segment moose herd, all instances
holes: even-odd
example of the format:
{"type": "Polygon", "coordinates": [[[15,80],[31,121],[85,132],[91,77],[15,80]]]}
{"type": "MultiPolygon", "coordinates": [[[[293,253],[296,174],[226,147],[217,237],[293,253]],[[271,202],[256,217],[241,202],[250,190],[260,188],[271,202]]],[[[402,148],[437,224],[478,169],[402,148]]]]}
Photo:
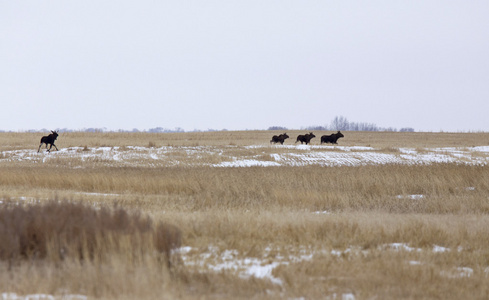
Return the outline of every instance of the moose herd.
{"type": "MultiPolygon", "coordinates": [[[[330,135],[325,135],[321,136],[321,144],[326,143],[337,144],[338,139],[344,137],[344,135],[339,131],[336,133],[334,133],[330,135]]],[[[300,140],[301,144],[305,143],[306,145],[309,144],[312,138],[316,137],[311,131],[310,133],[303,135],[298,135],[295,143],[299,142],[300,140]]],[[[274,135],[270,141],[270,143],[279,143],[283,145],[283,144],[285,140],[286,139],[290,137],[285,132],[284,134],[278,135],[274,135]]]]}
{"type": "MultiPolygon", "coordinates": [[[[39,153],[42,145],[42,143],[46,145],[47,152],[51,152],[50,151],[53,145],[58,152],[57,146],[54,143],[58,136],[58,131],[51,131],[51,134],[42,137],[38,149],[39,153]],[[49,150],[48,145],[50,145],[49,150]]],[[[338,139],[345,136],[339,131],[338,132],[330,135],[325,135],[321,136],[321,144],[326,143],[337,144],[338,139]]],[[[300,141],[302,145],[304,142],[306,145],[310,143],[311,139],[317,137],[311,132],[304,135],[298,135],[295,143],[300,141]]],[[[270,143],[279,143],[283,145],[285,140],[290,137],[286,133],[278,135],[274,135],[270,141],[270,143]]]]}

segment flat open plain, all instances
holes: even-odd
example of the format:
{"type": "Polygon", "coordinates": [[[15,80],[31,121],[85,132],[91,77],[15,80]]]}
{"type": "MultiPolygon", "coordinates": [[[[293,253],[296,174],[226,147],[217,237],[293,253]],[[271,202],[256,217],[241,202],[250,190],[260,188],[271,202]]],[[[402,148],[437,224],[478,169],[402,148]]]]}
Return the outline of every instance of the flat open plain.
{"type": "Polygon", "coordinates": [[[60,151],[36,152],[41,135],[34,133],[0,133],[0,207],[41,205],[50,201],[82,203],[96,209],[117,207],[150,217],[153,221],[172,224],[182,231],[182,244],[174,250],[172,268],[156,268],[151,254],[145,254],[137,261],[116,260],[80,263],[75,261],[52,262],[48,259],[24,259],[12,265],[9,261],[0,261],[0,296],[4,299],[26,299],[32,296],[59,299],[147,299],[166,298],[189,299],[241,298],[271,299],[486,299],[489,294],[489,133],[414,133],[346,132],[337,145],[319,144],[320,136],[332,132],[318,132],[310,145],[295,144],[295,137],[307,131],[291,131],[284,145],[270,144],[271,136],[282,132],[258,131],[203,132],[156,134],[142,133],[61,133],[56,144],[60,151]]]}

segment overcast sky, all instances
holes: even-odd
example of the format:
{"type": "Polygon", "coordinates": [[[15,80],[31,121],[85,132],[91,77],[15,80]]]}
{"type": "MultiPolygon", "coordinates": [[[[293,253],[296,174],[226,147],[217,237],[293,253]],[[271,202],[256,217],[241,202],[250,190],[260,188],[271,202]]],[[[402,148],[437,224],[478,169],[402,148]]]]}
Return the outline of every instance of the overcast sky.
{"type": "Polygon", "coordinates": [[[395,1],[260,0],[182,1],[0,1],[0,130],[15,130],[68,128],[147,129],[155,127],[193,129],[266,129],[271,126],[282,126],[294,129],[315,125],[329,125],[334,116],[345,116],[349,121],[374,123],[381,127],[411,127],[418,131],[489,131],[489,1],[395,1]]]}

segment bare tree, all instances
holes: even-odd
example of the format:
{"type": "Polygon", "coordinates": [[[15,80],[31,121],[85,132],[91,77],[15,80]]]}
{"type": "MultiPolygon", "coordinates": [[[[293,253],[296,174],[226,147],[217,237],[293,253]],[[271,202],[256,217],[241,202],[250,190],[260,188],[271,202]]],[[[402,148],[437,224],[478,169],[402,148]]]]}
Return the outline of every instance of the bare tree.
{"type": "Polygon", "coordinates": [[[346,118],[342,116],[336,116],[331,123],[331,130],[342,130],[346,131],[350,129],[350,125],[347,119],[348,118],[346,118]]]}

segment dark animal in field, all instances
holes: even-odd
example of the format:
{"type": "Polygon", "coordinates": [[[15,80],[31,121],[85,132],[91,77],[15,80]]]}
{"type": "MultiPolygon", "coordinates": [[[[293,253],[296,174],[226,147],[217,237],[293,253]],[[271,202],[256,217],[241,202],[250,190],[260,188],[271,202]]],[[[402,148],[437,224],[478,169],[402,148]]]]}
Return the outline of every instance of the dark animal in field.
{"type": "Polygon", "coordinates": [[[283,144],[285,140],[286,139],[290,137],[285,133],[283,134],[281,134],[277,136],[278,135],[274,135],[270,141],[270,143],[281,143],[283,146],[283,144]]]}
{"type": "Polygon", "coordinates": [[[316,137],[311,131],[310,133],[303,135],[299,135],[295,143],[299,142],[300,140],[301,144],[305,143],[306,145],[309,144],[311,139],[315,137],[316,137]]]}
{"type": "Polygon", "coordinates": [[[52,133],[47,136],[42,136],[38,150],[39,153],[41,147],[43,143],[47,145],[46,146],[47,152],[50,152],[51,148],[54,146],[58,152],[58,149],[54,143],[58,136],[58,133],[55,131],[51,131],[52,133]],[[49,149],[47,149],[48,145],[50,145],[49,149]]]}
{"type": "Polygon", "coordinates": [[[328,143],[337,144],[337,140],[340,138],[344,137],[344,136],[339,130],[338,132],[330,135],[323,135],[321,138],[321,144],[326,143],[328,143]]]}

